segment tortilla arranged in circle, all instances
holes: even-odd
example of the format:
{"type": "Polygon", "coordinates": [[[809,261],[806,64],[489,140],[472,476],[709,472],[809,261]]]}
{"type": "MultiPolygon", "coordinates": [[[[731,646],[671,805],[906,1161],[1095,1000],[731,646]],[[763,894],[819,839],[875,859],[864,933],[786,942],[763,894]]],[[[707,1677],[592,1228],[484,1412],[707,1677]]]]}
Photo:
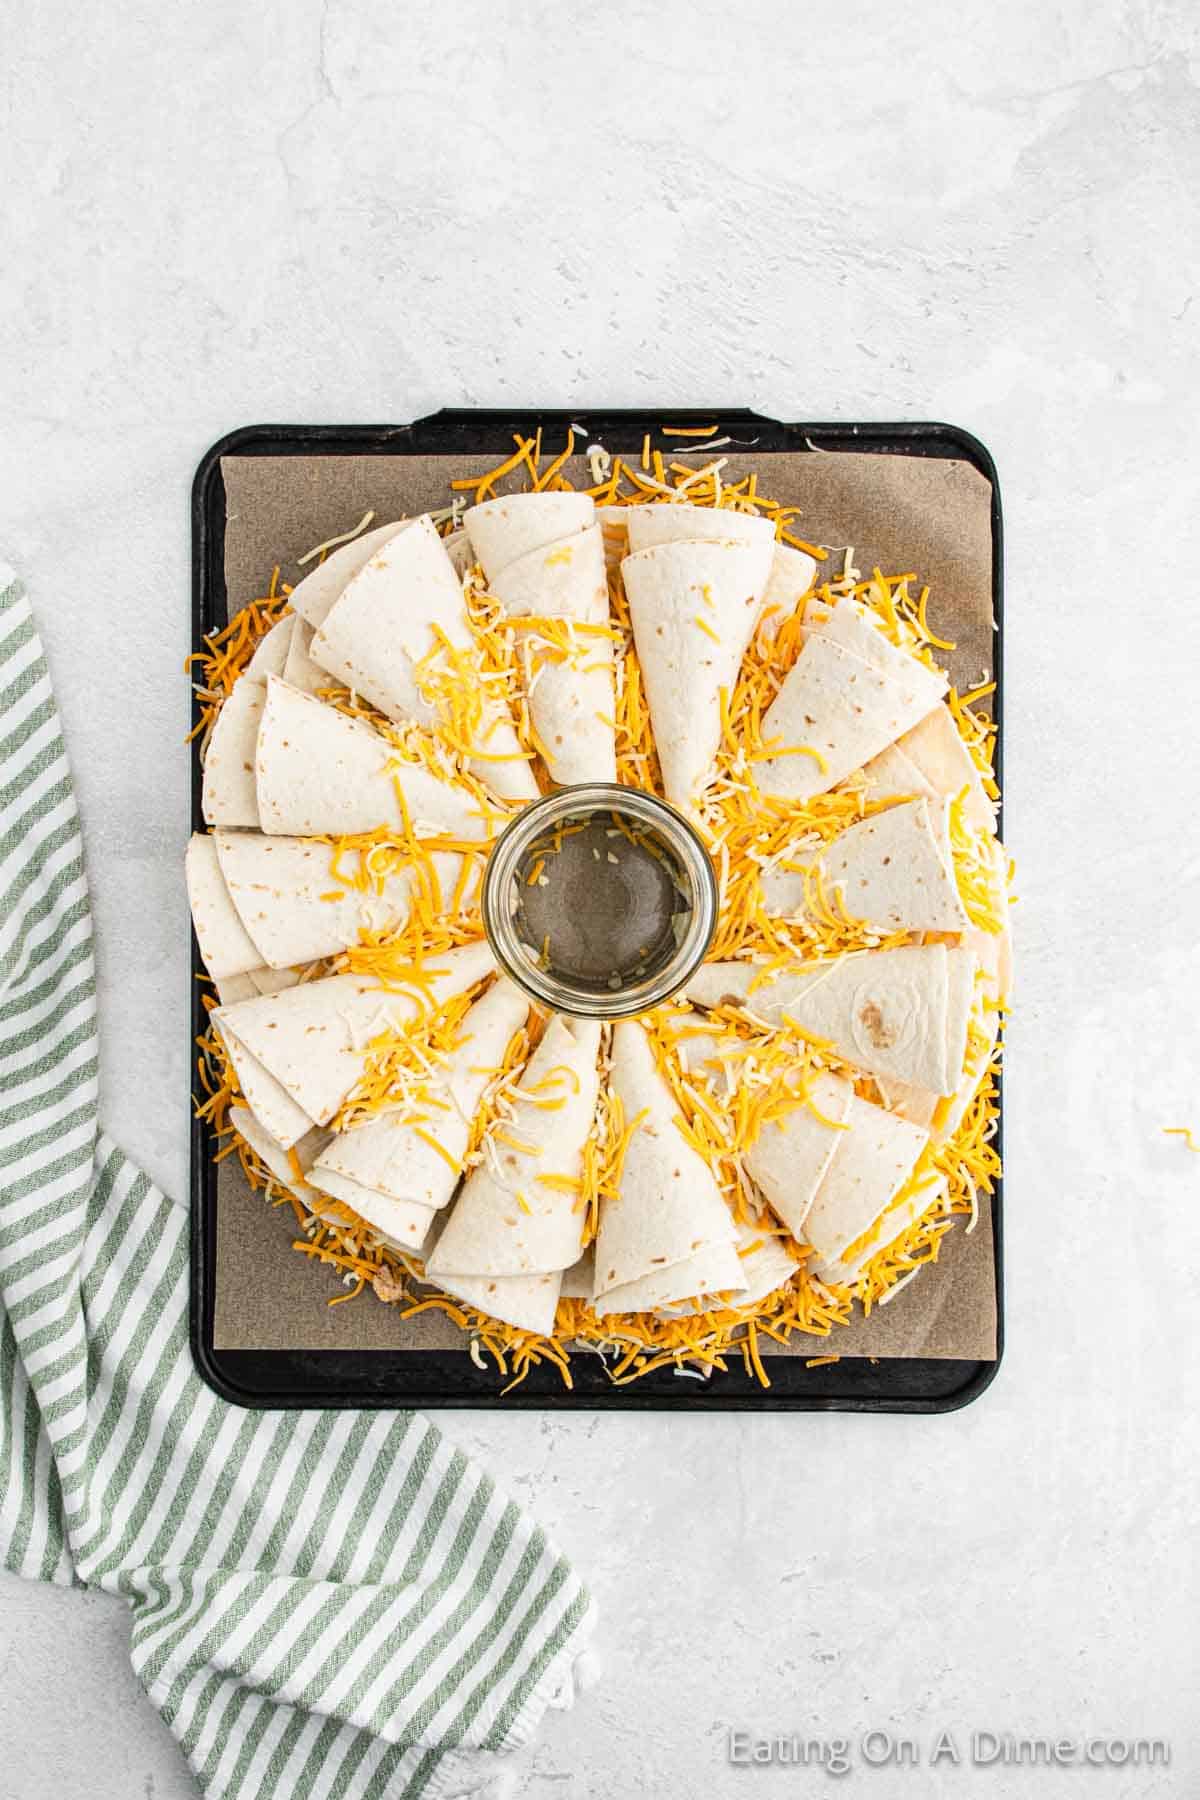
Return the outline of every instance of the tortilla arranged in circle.
{"type": "Polygon", "coordinates": [[[354,835],[385,827],[404,829],[410,822],[418,837],[445,836],[456,839],[484,839],[488,827],[475,796],[419,765],[408,762],[373,727],[271,677],[257,742],[256,764],[258,808],[263,832],[297,837],[354,835]]]}
{"type": "Polygon", "coordinates": [[[683,811],[692,811],[712,777],[721,735],[721,694],[732,694],[740,665],[752,635],[770,571],[773,539],[761,544],[724,540],[662,542],[627,556],[620,565],[667,799],[683,811]]]}
{"type": "Polygon", "coordinates": [[[784,1028],[792,1025],[830,1048],[839,1058],[872,1074],[951,1094],[957,1089],[965,1058],[968,1017],[976,964],[971,951],[934,944],[853,953],[834,961],[801,963],[767,974],[749,963],[707,963],[687,985],[686,996],[698,1005],[713,1007],[727,1001],[769,1025],[784,1028]]]}
{"type": "Polygon", "coordinates": [[[744,1287],[733,1219],[708,1164],[683,1136],[674,1120],[678,1105],[656,1062],[645,1028],[635,1019],[614,1025],[611,1078],[622,1105],[626,1127],[636,1124],[625,1152],[617,1195],[602,1200],[596,1243],[594,1307],[598,1314],[640,1310],[648,1290],[659,1296],[654,1305],[688,1298],[698,1292],[736,1292],[744,1287]],[[702,1266],[692,1260],[702,1253],[702,1266]]]}
{"type": "Polygon", "coordinates": [[[256,777],[256,758],[258,738],[267,697],[267,689],[261,682],[243,677],[237,681],[219,711],[204,753],[202,792],[202,813],[207,824],[257,829],[260,822],[256,777]]]}

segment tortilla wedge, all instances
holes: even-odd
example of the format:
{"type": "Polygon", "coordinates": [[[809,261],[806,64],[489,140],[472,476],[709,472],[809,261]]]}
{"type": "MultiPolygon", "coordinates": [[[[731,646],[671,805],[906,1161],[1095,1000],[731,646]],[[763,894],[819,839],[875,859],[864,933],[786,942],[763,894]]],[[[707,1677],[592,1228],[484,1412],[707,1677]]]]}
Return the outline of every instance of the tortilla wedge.
{"type": "Polygon", "coordinates": [[[215,982],[245,974],[264,960],[247,933],[226,885],[219,864],[215,837],[204,834],[192,834],[185,857],[185,876],[194,929],[205,969],[215,982]]]}
{"type": "Polygon", "coordinates": [[[256,997],[216,1009],[210,1015],[213,1028],[221,1039],[234,1069],[246,1105],[266,1133],[285,1151],[317,1127],[317,1122],[288,1092],[281,1082],[255,1057],[225,1021],[237,1013],[240,1007],[254,1005],[265,996],[256,997]]]}
{"type": "Polygon", "coordinates": [[[477,559],[468,534],[460,525],[442,540],[443,546],[455,572],[461,581],[477,559]]]}
{"type": "Polygon", "coordinates": [[[304,971],[296,968],[272,969],[264,965],[236,976],[214,981],[221,1005],[226,1006],[259,995],[279,992],[298,983],[304,971]]]}
{"type": "Polygon", "coordinates": [[[675,1122],[676,1100],[657,1066],[644,1026],[632,1019],[614,1026],[611,1079],[622,1104],[626,1128],[635,1124],[626,1149],[617,1195],[602,1200],[596,1244],[594,1309],[601,1315],[692,1298],[699,1292],[735,1292],[744,1287],[732,1217],[707,1162],[686,1141],[675,1122]],[[669,1270],[664,1292],[657,1277],[669,1270]],[[644,1299],[647,1290],[658,1295],[652,1303],[644,1299]],[[703,1267],[693,1260],[703,1252],[703,1267]]]}
{"type": "Polygon", "coordinates": [[[405,821],[397,790],[403,791],[410,822],[418,836],[446,836],[459,839],[483,839],[487,829],[476,800],[465,790],[401,759],[398,751],[368,725],[271,677],[256,750],[257,790],[262,829],[272,835],[306,836],[363,834],[381,826],[403,828],[405,821]]]}
{"type": "Polygon", "coordinates": [[[275,623],[259,642],[243,673],[244,678],[265,682],[269,674],[283,675],[294,631],[298,621],[294,613],[287,613],[275,623]]]}
{"type": "Polygon", "coordinates": [[[297,619],[289,647],[286,662],[281,677],[289,686],[307,694],[317,696],[336,685],[330,673],[313,659],[311,649],[315,631],[303,619],[297,619]]]}
{"type": "Polygon", "coordinates": [[[912,682],[914,668],[924,680],[924,691],[931,695],[929,710],[943,697],[949,684],[949,678],[945,671],[931,669],[885,635],[874,612],[864,607],[851,597],[842,597],[823,618],[814,611],[811,634],[823,636],[901,683],[912,682]]]}
{"type": "Polygon", "coordinates": [[[852,1094],[837,1146],[803,1223],[803,1236],[823,1262],[839,1259],[884,1213],[907,1182],[930,1137],[928,1132],[852,1094]]]}
{"type": "Polygon", "coordinates": [[[313,631],[322,625],[329,611],[348,583],[383,546],[407,527],[410,521],[400,520],[377,526],[330,552],[323,561],[315,565],[293,589],[288,599],[292,609],[313,631]]]}
{"type": "Polygon", "coordinates": [[[936,793],[951,797],[966,789],[963,813],[965,821],[978,830],[993,834],[996,826],[996,807],[984,788],[982,775],[959,731],[948,705],[934,708],[899,740],[897,747],[922,774],[936,793]]]}
{"type": "Polygon", "coordinates": [[[899,742],[887,747],[846,780],[844,787],[860,787],[868,799],[875,801],[894,799],[938,798],[937,790],[901,747],[899,742]]]}
{"type": "MultiPolygon", "coordinates": [[[[215,853],[231,903],[257,952],[251,967],[288,968],[330,956],[358,942],[360,930],[390,931],[400,926],[409,915],[412,887],[411,870],[403,870],[361,889],[331,874],[332,846],[320,840],[220,830],[214,833],[215,853]]],[[[463,859],[459,853],[435,852],[430,859],[444,901],[454,894],[463,859]]],[[[358,853],[341,859],[347,877],[355,867],[358,853]]]]}
{"type": "Polygon", "coordinates": [[[309,1171],[309,1185],[318,1192],[346,1206],[393,1247],[419,1252],[424,1248],[436,1215],[435,1209],[416,1202],[396,1199],[365,1187],[335,1170],[317,1165],[309,1171]]]}
{"type": "Polygon", "coordinates": [[[738,1221],[736,1225],[738,1253],[747,1290],[737,1296],[736,1303],[739,1307],[752,1307],[793,1280],[800,1264],[794,1253],[780,1237],[772,1233],[765,1223],[757,1225],[747,1221],[738,1221]]]}
{"type": "Polygon", "coordinates": [[[721,508],[703,507],[681,502],[666,502],[631,506],[624,509],[630,553],[636,553],[656,545],[686,541],[718,540],[753,545],[757,547],[774,546],[776,534],[772,521],[757,515],[721,508]]]}
{"type": "Polygon", "coordinates": [[[810,636],[761,723],[764,743],[778,748],[775,757],[756,766],[756,781],[764,794],[802,801],[827,791],[879,753],[936,705],[945,686],[914,658],[901,658],[907,666],[893,673],[861,657],[820,632],[810,636]]]}
{"type": "Polygon", "coordinates": [[[841,1059],[872,1074],[951,1094],[956,1090],[964,1063],[969,995],[974,979],[975,960],[972,951],[935,944],[853,953],[838,960],[802,964],[762,977],[762,971],[747,963],[708,963],[687,983],[686,996],[699,1005],[714,1006],[726,1000],[767,1023],[782,1029],[792,1025],[825,1044],[841,1059]]]}
{"type": "Polygon", "coordinates": [[[916,1188],[905,1186],[857,1241],[836,1258],[817,1255],[809,1265],[812,1273],[825,1284],[851,1286],[858,1281],[871,1260],[890,1245],[916,1222],[944,1193],[949,1183],[943,1174],[916,1188]]]}
{"type": "Polygon", "coordinates": [[[589,495],[571,492],[537,492],[499,497],[467,509],[462,520],[474,551],[489,583],[510,564],[528,553],[592,526],[595,520],[595,504],[589,495]]]}
{"type": "Polygon", "coordinates": [[[775,543],[769,578],[760,609],[760,632],[767,641],[773,641],[781,625],[794,614],[801,601],[811,588],[817,565],[812,556],[789,545],[775,543]]]}
{"type": "Polygon", "coordinates": [[[728,540],[684,541],[657,544],[624,558],[621,568],[667,799],[684,811],[693,808],[711,777],[721,735],[721,692],[731,694],[753,630],[771,566],[771,545],[728,540]]]}
{"type": "Polygon", "coordinates": [[[599,1022],[574,1019],[569,1025],[556,1015],[528,1063],[516,1088],[516,1119],[485,1140],[485,1159],[470,1173],[425,1269],[429,1277],[562,1275],[581,1255],[585,1214],[576,1193],[563,1185],[580,1179],[584,1145],[593,1127],[599,1084],[597,1065],[600,1031],[599,1022]]]}
{"type": "Polygon", "coordinates": [[[229,1110],[229,1121],[270,1172],[274,1178],[291,1191],[295,1191],[299,1185],[296,1170],[292,1163],[293,1156],[303,1179],[330,1136],[327,1132],[315,1127],[286,1152],[263,1127],[248,1106],[235,1104],[229,1110]]]}
{"type": "Polygon", "coordinates": [[[526,670],[526,690],[532,725],[542,747],[551,780],[559,785],[616,779],[613,639],[609,634],[608,591],[600,526],[594,524],[509,562],[490,582],[491,592],[518,627],[518,638],[526,670]],[[576,653],[561,661],[544,640],[540,643],[536,626],[521,632],[520,619],[531,616],[567,621],[572,625],[595,628],[576,633],[576,653]]]}
{"type": "Polygon", "coordinates": [[[765,904],[786,917],[803,914],[819,891],[833,904],[837,896],[846,915],[888,933],[897,931],[961,933],[969,926],[953,874],[947,823],[947,802],[919,799],[873,814],[849,827],[813,858],[810,872],[779,869],[763,875],[761,883],[765,904]]]}
{"type": "Polygon", "coordinates": [[[940,1096],[925,1088],[904,1082],[876,1077],[876,1082],[882,1102],[889,1111],[917,1126],[927,1129],[931,1128],[941,1100],[940,1096]]]}
{"type": "Polygon", "coordinates": [[[809,1085],[810,1106],[802,1100],[779,1118],[765,1125],[743,1159],[746,1171],[784,1224],[795,1237],[801,1238],[807,1217],[825,1175],[842,1142],[854,1094],[852,1084],[829,1073],[817,1073],[809,1085]]]}
{"type": "Polygon", "coordinates": [[[448,1294],[505,1323],[540,1336],[549,1335],[553,1330],[563,1273],[557,1271],[551,1274],[527,1276],[476,1276],[446,1275],[438,1277],[436,1284],[448,1294]]]}
{"type": "Polygon", "coordinates": [[[412,1023],[490,974],[495,967],[486,943],[470,944],[440,955],[424,990],[388,990],[377,980],[352,974],[338,974],[214,1010],[212,1018],[227,1045],[249,1105],[275,1137],[281,1135],[263,1114],[243,1078],[243,1058],[252,1058],[308,1117],[311,1123],[326,1124],[362,1076],[368,1042],[379,1033],[412,1023]]]}
{"type": "Polygon", "coordinates": [[[202,813],[207,824],[254,828],[260,824],[255,774],[256,746],[267,695],[263,683],[243,677],[237,680],[219,711],[205,751],[202,790],[202,813]]]}
{"type": "Polygon", "coordinates": [[[601,1299],[592,1302],[599,1317],[659,1310],[686,1312],[700,1309],[705,1305],[741,1305],[748,1282],[748,1273],[735,1244],[713,1242],[671,1265],[653,1269],[637,1279],[610,1289],[601,1299]]]}
{"type": "MultiPolygon", "coordinates": [[[[469,624],[461,582],[427,514],[385,543],[344,587],[311,641],[311,657],[332,677],[360,695],[393,722],[413,721],[430,729],[438,725],[437,709],[422,689],[432,668],[428,659],[451,656],[478,672],[478,649],[469,624]]],[[[521,799],[535,798],[538,791],[511,721],[502,707],[488,700],[474,747],[483,753],[472,770],[498,791],[521,799]]]]}
{"type": "Polygon", "coordinates": [[[449,1205],[460,1177],[475,1115],[513,1036],[528,1016],[528,1000],[503,977],[486,990],[465,1015],[460,1029],[458,1050],[430,1086],[447,1107],[432,1118],[415,1118],[407,1109],[384,1113],[370,1123],[332,1137],[323,1150],[312,1173],[312,1184],[351,1204],[370,1224],[393,1233],[394,1206],[418,1206],[432,1213],[449,1205]],[[356,1186],[360,1196],[355,1200],[328,1184],[328,1176],[356,1186]],[[392,1206],[378,1207],[375,1200],[391,1201],[392,1206]]]}

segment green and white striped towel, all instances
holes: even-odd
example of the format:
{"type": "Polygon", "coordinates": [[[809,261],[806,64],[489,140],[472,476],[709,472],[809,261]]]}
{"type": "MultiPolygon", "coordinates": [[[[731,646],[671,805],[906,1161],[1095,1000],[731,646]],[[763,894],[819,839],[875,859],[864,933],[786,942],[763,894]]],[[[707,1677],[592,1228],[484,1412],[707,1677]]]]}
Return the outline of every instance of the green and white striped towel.
{"type": "Polygon", "coordinates": [[[511,1790],[510,1753],[531,1738],[547,1705],[570,1705],[592,1616],[586,1591],[536,1527],[427,1421],[411,1413],[245,1412],[220,1401],[195,1375],[187,1343],[187,1217],[99,1133],[96,998],[90,912],[77,810],[49,674],[27,601],[9,570],[0,568],[0,1548],[4,1566],[26,1577],[122,1593],[132,1608],[132,1664],[208,1795],[247,1797],[497,1796],[511,1790]]]}

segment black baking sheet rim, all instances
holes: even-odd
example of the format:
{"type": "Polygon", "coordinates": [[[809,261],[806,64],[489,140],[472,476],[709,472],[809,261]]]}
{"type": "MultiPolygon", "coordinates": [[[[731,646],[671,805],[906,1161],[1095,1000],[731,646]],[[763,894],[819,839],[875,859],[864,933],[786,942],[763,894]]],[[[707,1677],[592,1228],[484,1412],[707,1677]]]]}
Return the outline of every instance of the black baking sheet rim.
{"type": "MultiPolygon", "coordinates": [[[[505,1380],[491,1368],[479,1370],[465,1350],[222,1350],[214,1345],[217,1186],[209,1126],[194,1117],[195,1061],[188,1046],[193,1079],[190,1161],[191,1231],[191,1346],[199,1372],[213,1389],[235,1405],[263,1408],[431,1408],[772,1410],[925,1413],[954,1411],[976,1400],[995,1378],[1004,1349],[1002,1186],[998,1182],[993,1209],[997,1336],[996,1360],[846,1358],[808,1370],[803,1355],[770,1358],[768,1390],[738,1366],[702,1381],[659,1370],[626,1387],[614,1387],[595,1355],[573,1355],[571,1391],[552,1367],[533,1368],[519,1388],[502,1397],[505,1380]]],[[[240,428],[211,447],[198,467],[192,490],[192,586],[193,648],[225,621],[225,496],[220,460],[226,455],[461,455],[465,460],[499,456],[510,450],[514,431],[530,437],[541,426],[547,446],[564,440],[569,425],[583,424],[588,442],[601,441],[612,450],[636,454],[647,431],[657,432],[666,417],[677,425],[712,425],[738,449],[766,452],[852,451],[968,461],[989,481],[992,495],[994,715],[998,723],[997,778],[1003,780],[1003,554],[1001,502],[996,467],[984,444],[961,428],[941,423],[783,423],[743,409],[671,410],[534,411],[446,410],[404,425],[321,426],[272,424],[240,428]]],[[[192,935],[191,1039],[205,1029],[198,947],[192,935]]],[[[200,755],[193,753],[192,826],[202,830],[200,755]]],[[[814,1340],[813,1356],[824,1353],[824,1341],[814,1340]]]]}

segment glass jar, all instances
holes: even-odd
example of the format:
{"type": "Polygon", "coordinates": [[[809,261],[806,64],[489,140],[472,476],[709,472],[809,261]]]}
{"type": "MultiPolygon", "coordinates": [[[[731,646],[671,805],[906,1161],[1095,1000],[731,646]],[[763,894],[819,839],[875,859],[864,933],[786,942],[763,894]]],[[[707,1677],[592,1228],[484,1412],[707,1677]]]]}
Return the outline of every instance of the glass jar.
{"type": "Polygon", "coordinates": [[[530,804],[510,822],[492,847],[482,889],[483,922],[493,952],[502,970],[538,1003],[555,1011],[578,1017],[617,1019],[648,1011],[679,990],[703,960],[717,924],[719,889],[710,856],[695,829],[673,806],[644,791],[605,782],[563,788],[530,804]]]}

